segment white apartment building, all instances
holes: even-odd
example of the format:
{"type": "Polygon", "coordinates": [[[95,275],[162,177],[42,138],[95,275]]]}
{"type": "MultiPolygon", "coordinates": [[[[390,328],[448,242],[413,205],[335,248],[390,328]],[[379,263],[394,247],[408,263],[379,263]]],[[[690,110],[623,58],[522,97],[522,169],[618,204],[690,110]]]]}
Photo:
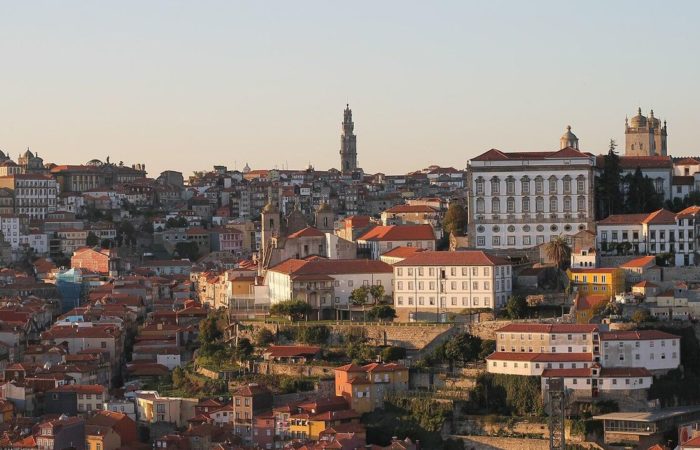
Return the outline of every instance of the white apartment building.
{"type": "Polygon", "coordinates": [[[582,230],[594,228],[594,175],[596,160],[595,156],[579,151],[577,141],[567,142],[576,146],[562,147],[560,151],[542,152],[505,152],[493,149],[470,160],[468,173],[469,193],[469,238],[474,247],[488,249],[524,249],[550,241],[553,237],[561,235],[572,235],[582,230]]]}
{"type": "MultiPolygon", "coordinates": [[[[382,285],[386,295],[391,296],[393,292],[393,267],[379,260],[353,259],[318,259],[306,260],[289,259],[269,269],[265,275],[265,284],[268,288],[271,304],[294,299],[302,299],[311,305],[315,315],[320,319],[349,318],[351,306],[350,297],[353,290],[362,286],[382,285]]],[[[368,303],[373,300],[369,296],[368,303]]]]}
{"type": "Polygon", "coordinates": [[[512,268],[510,262],[482,251],[462,251],[450,252],[422,251],[410,256],[394,265],[394,306],[400,320],[425,320],[439,318],[445,313],[456,313],[465,309],[496,308],[503,306],[512,293],[512,268]]]}
{"type": "Polygon", "coordinates": [[[642,330],[640,331],[628,331],[604,332],[600,334],[602,344],[601,353],[601,364],[607,368],[617,368],[626,367],[645,368],[651,371],[664,371],[676,368],[680,363],[680,337],[657,330],[642,330]]]}
{"type": "Polygon", "coordinates": [[[631,214],[611,215],[597,223],[597,244],[600,251],[605,254],[614,254],[619,252],[618,248],[624,245],[628,245],[629,251],[638,254],[656,255],[671,252],[675,253],[675,266],[695,265],[695,253],[698,247],[698,233],[700,226],[700,206],[691,206],[676,214],[664,209],[647,214],[631,214]]]}
{"type": "Polygon", "coordinates": [[[14,198],[14,209],[16,214],[21,214],[26,215],[33,219],[44,219],[48,213],[56,211],[57,205],[57,199],[59,192],[59,186],[57,181],[47,176],[35,174],[16,174],[11,176],[0,177],[0,187],[5,187],[13,190],[14,198]]]}
{"type": "Polygon", "coordinates": [[[543,393],[547,387],[549,377],[563,378],[566,387],[582,397],[596,397],[601,394],[618,392],[624,395],[626,391],[649,389],[653,380],[653,372],[660,373],[677,368],[680,363],[680,337],[656,330],[602,332],[596,324],[540,324],[512,323],[496,331],[497,348],[487,359],[487,371],[493,373],[529,376],[541,376],[543,393]]]}

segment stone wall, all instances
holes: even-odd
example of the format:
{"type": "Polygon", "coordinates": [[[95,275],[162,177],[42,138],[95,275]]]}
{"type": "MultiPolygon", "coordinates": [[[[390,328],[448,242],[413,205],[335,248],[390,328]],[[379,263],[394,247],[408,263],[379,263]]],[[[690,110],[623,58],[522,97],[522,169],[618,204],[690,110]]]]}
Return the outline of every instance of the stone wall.
{"type": "MultiPolygon", "coordinates": [[[[410,351],[419,351],[444,333],[454,333],[452,324],[396,323],[381,324],[375,322],[337,323],[329,322],[324,324],[331,328],[331,343],[336,344],[340,343],[342,336],[354,328],[362,328],[370,344],[379,346],[384,345],[403,347],[410,351]]],[[[241,337],[247,337],[252,339],[260,328],[266,328],[274,333],[281,329],[288,327],[303,327],[308,325],[303,322],[276,324],[276,323],[244,322],[248,325],[253,325],[253,330],[247,330],[241,333],[241,337]]]]}
{"type": "Polygon", "coordinates": [[[541,439],[529,439],[513,438],[482,436],[454,436],[464,441],[464,448],[470,450],[510,450],[514,449],[523,450],[549,450],[549,440],[541,439]]]}
{"type": "Polygon", "coordinates": [[[330,377],[334,377],[334,370],[335,366],[300,364],[289,364],[266,361],[255,363],[255,369],[256,373],[269,375],[283,375],[299,377],[299,376],[310,377],[318,377],[323,378],[330,377]]]}

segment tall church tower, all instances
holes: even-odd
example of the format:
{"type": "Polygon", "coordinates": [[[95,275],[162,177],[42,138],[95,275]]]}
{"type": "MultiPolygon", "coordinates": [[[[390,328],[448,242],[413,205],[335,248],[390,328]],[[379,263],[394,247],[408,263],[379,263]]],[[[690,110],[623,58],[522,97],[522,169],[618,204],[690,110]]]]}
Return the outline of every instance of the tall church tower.
{"type": "Polygon", "coordinates": [[[625,156],[667,156],[667,128],[666,121],[662,123],[659,119],[654,117],[653,109],[647,118],[642,113],[641,108],[638,108],[638,114],[630,119],[625,121],[625,156]]]}
{"type": "Polygon", "coordinates": [[[341,161],[341,173],[349,173],[357,169],[357,160],[356,137],[354,133],[354,124],[352,120],[352,111],[347,104],[344,113],[344,119],[342,124],[341,145],[340,151],[341,161]]]}

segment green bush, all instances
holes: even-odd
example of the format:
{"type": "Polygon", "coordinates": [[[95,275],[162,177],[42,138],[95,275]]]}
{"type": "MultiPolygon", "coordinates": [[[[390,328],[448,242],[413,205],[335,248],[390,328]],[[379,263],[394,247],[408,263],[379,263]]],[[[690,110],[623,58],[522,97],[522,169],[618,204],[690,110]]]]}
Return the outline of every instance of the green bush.
{"type": "Polygon", "coordinates": [[[402,347],[395,347],[387,347],[383,349],[381,354],[382,358],[385,362],[396,361],[406,358],[406,349],[402,347]]]}
{"type": "Polygon", "coordinates": [[[331,330],[328,326],[324,325],[311,325],[313,326],[304,327],[299,330],[298,336],[298,340],[308,344],[321,344],[325,343],[329,339],[331,330]]]}

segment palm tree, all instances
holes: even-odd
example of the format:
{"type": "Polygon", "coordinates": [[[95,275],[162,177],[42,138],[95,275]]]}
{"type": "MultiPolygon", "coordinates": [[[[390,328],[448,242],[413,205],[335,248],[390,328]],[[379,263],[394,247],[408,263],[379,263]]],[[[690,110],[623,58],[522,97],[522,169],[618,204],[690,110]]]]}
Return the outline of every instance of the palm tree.
{"type": "Polygon", "coordinates": [[[547,258],[553,261],[559,269],[563,269],[565,265],[570,259],[571,250],[568,244],[564,238],[558,235],[545,245],[545,250],[547,258]]]}
{"type": "Polygon", "coordinates": [[[557,287],[560,287],[561,276],[559,271],[563,269],[570,259],[571,250],[568,244],[564,238],[558,235],[545,245],[545,250],[547,258],[555,263],[558,270],[557,273],[557,287]]]}

